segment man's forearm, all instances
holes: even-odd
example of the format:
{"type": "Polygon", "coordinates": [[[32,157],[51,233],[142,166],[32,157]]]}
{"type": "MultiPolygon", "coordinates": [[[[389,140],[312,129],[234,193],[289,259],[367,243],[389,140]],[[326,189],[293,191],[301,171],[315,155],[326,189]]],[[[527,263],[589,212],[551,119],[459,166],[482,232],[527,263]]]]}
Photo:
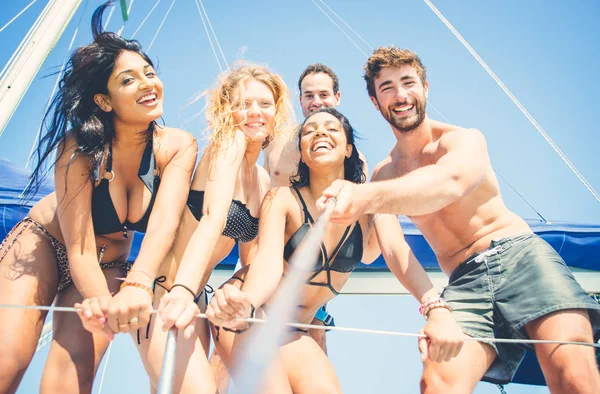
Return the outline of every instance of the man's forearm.
{"type": "Polygon", "coordinates": [[[459,183],[454,179],[440,166],[430,165],[413,171],[405,176],[393,179],[373,182],[363,185],[366,191],[366,197],[369,201],[367,213],[390,213],[398,215],[416,216],[428,214],[439,211],[462,196],[463,191],[459,183]]]}

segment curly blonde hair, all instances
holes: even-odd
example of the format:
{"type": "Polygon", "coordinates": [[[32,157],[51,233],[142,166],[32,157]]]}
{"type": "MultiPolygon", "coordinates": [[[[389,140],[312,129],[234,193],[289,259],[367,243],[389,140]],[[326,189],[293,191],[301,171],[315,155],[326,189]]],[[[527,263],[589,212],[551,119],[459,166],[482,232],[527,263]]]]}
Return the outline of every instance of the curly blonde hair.
{"type": "Polygon", "coordinates": [[[288,89],[282,78],[278,75],[271,72],[264,66],[246,63],[238,63],[218,78],[216,86],[208,92],[208,101],[206,109],[206,117],[209,127],[211,146],[218,153],[223,147],[223,142],[232,140],[237,126],[234,121],[233,116],[247,81],[254,80],[265,84],[273,94],[275,102],[274,130],[270,137],[263,142],[263,149],[276,137],[290,134],[295,124],[293,109],[288,89]]]}

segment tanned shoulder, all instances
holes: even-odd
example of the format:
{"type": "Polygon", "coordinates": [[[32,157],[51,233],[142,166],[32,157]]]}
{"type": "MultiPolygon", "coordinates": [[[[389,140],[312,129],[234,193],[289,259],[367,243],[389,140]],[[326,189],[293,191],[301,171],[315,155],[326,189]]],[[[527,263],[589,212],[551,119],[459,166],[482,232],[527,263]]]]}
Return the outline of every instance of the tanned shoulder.
{"type": "Polygon", "coordinates": [[[266,194],[262,201],[261,208],[261,217],[269,211],[269,210],[274,209],[280,212],[288,212],[293,196],[291,195],[290,188],[286,186],[279,186],[270,189],[266,194]]]}
{"type": "Polygon", "coordinates": [[[460,128],[446,132],[442,135],[438,141],[438,148],[442,154],[449,152],[455,152],[461,155],[478,156],[480,153],[487,157],[487,145],[483,133],[476,129],[471,129],[460,128]]]}
{"type": "Polygon", "coordinates": [[[485,144],[485,138],[482,132],[477,129],[471,128],[463,128],[456,126],[447,125],[448,127],[444,130],[442,130],[442,134],[439,140],[440,145],[443,146],[452,145],[458,143],[464,143],[485,144]]]}
{"type": "Polygon", "coordinates": [[[386,158],[379,163],[377,165],[374,169],[372,174],[371,181],[377,181],[389,179],[392,175],[391,170],[392,160],[390,154],[386,158]]]}
{"type": "Polygon", "coordinates": [[[181,129],[169,127],[163,127],[158,133],[159,143],[164,146],[171,157],[183,150],[187,150],[191,147],[197,151],[197,142],[195,137],[190,133],[181,129]]]}

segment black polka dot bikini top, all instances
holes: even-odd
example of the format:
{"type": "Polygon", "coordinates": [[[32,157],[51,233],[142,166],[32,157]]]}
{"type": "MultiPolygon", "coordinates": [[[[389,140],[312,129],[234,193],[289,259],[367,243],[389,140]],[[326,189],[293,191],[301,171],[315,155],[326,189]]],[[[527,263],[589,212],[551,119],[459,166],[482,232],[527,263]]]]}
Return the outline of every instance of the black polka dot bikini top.
{"type": "MultiPolygon", "coordinates": [[[[231,238],[238,242],[249,242],[255,239],[258,234],[258,229],[259,219],[252,216],[246,205],[238,200],[232,200],[227,217],[226,224],[224,229],[221,235],[231,238]]],[[[187,205],[191,212],[198,221],[203,216],[202,212],[204,195],[205,191],[190,190],[187,202],[187,205]]]]}

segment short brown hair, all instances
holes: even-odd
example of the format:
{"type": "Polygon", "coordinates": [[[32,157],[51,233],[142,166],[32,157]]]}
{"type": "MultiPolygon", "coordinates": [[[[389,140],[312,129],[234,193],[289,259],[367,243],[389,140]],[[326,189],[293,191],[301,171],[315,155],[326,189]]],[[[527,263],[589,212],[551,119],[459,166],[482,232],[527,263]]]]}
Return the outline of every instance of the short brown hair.
{"type": "Polygon", "coordinates": [[[332,79],[333,89],[333,95],[337,94],[339,90],[339,80],[337,76],[333,70],[327,66],[321,63],[316,63],[308,66],[302,73],[299,78],[298,83],[298,87],[300,95],[302,95],[302,89],[301,84],[304,78],[309,75],[319,73],[323,73],[327,75],[332,79]]]}
{"type": "Polygon", "coordinates": [[[368,59],[364,67],[364,78],[367,84],[367,91],[370,96],[376,97],[375,90],[374,81],[378,76],[380,71],[384,68],[390,67],[399,68],[404,65],[409,65],[415,68],[422,82],[425,83],[426,79],[426,70],[418,56],[412,51],[408,49],[400,49],[394,46],[388,47],[378,47],[368,59]]]}

